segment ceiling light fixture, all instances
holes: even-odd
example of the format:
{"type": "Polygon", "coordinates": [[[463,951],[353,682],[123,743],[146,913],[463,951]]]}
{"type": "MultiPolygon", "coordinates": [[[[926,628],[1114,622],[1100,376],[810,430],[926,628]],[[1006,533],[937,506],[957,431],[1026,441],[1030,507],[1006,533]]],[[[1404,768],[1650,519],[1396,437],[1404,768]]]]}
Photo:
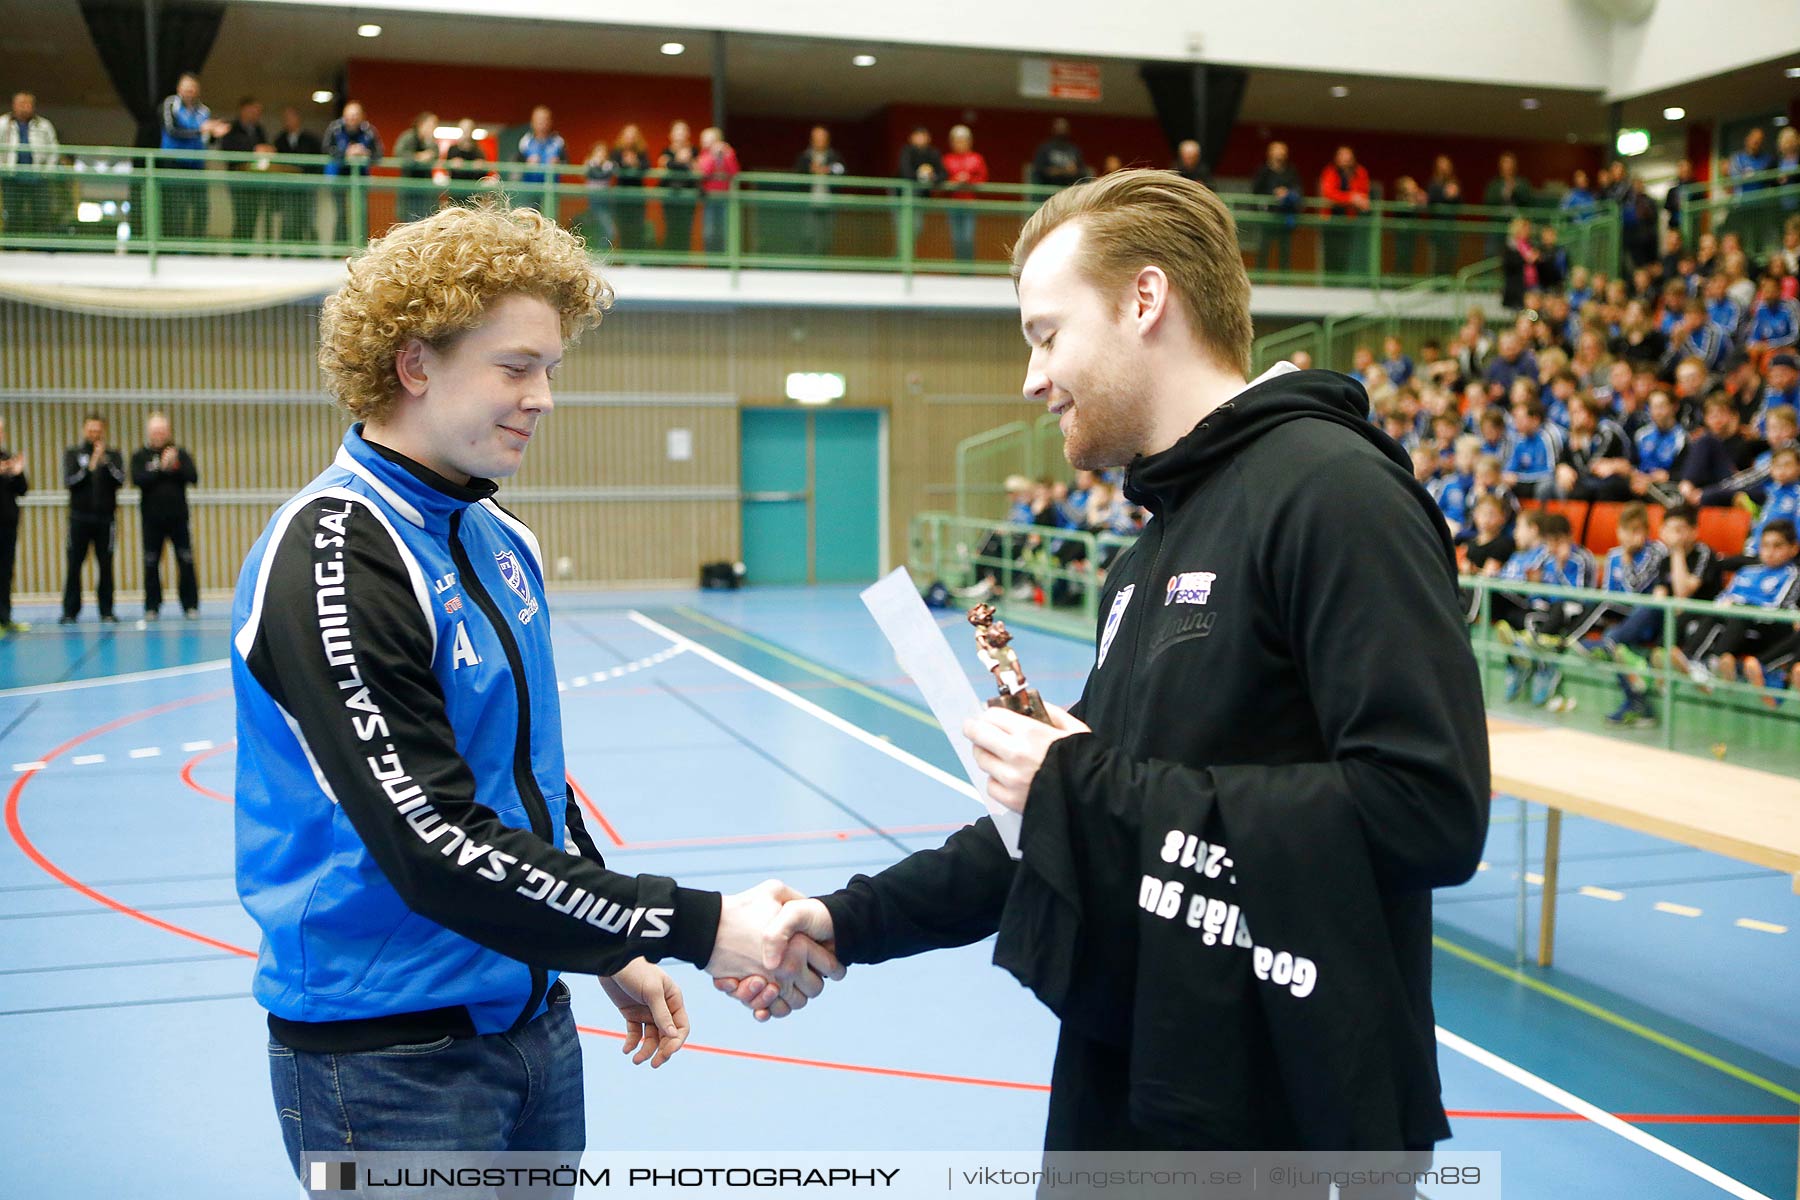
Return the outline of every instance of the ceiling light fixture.
{"type": "Polygon", "coordinates": [[[1788,67],[1784,73],[1787,78],[1794,79],[1800,79],[1800,67],[1788,67]]]}
{"type": "Polygon", "coordinates": [[[854,66],[861,67],[870,67],[876,65],[877,60],[875,56],[870,54],[858,54],[853,57],[852,62],[854,66]]]}
{"type": "Polygon", "coordinates": [[[671,41],[663,43],[660,48],[661,53],[667,56],[678,56],[684,53],[686,48],[683,43],[671,41]]]}
{"type": "Polygon", "coordinates": [[[1527,97],[1520,100],[1522,108],[1529,111],[1533,111],[1539,109],[1541,105],[1541,101],[1537,98],[1527,97]]]}
{"type": "Polygon", "coordinates": [[[314,102],[320,104],[325,104],[331,102],[334,97],[334,93],[329,90],[316,90],[312,93],[311,97],[314,102]]]}
{"type": "Polygon", "coordinates": [[[1674,121],[1681,121],[1687,116],[1686,111],[1683,107],[1677,106],[1669,106],[1662,109],[1662,115],[1665,120],[1674,121]]]}
{"type": "Polygon", "coordinates": [[[1344,98],[1348,96],[1349,90],[1347,86],[1339,85],[1335,85],[1330,88],[1330,95],[1334,98],[1344,98]]]}
{"type": "Polygon", "coordinates": [[[357,31],[358,35],[365,38],[372,38],[379,37],[382,33],[382,28],[379,24],[367,23],[358,26],[357,31]]]}

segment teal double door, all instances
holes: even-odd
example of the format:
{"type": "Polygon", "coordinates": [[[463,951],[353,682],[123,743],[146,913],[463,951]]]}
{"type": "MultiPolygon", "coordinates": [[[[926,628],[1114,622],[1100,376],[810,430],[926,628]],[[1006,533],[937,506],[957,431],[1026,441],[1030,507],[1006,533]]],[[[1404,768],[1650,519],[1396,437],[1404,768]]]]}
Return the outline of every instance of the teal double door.
{"type": "Polygon", "coordinates": [[[868,409],[817,410],[745,409],[741,415],[741,494],[743,559],[751,585],[870,582],[880,573],[885,501],[884,411],[868,409]]]}

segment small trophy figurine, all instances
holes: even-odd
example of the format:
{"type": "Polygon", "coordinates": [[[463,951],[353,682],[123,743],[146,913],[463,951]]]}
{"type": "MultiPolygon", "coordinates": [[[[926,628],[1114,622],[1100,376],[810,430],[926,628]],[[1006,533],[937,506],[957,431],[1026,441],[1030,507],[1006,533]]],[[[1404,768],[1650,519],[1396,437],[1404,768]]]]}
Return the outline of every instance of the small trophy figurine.
{"type": "Polygon", "coordinates": [[[995,678],[1000,695],[988,700],[989,706],[1002,707],[1046,723],[1052,722],[1043,700],[1036,689],[1029,686],[1016,654],[1010,647],[1012,636],[991,605],[979,604],[968,613],[969,623],[974,627],[978,656],[995,678]]]}

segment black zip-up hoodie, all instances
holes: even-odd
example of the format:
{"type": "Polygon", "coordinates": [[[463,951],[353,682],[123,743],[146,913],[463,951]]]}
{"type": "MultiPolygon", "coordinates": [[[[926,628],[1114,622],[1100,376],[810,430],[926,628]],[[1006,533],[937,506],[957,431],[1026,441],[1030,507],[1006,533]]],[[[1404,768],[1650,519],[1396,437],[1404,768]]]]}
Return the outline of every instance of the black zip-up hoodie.
{"type": "Polygon", "coordinates": [[[1098,659],[1075,711],[1094,731],[1055,742],[1030,790],[1019,863],[1011,862],[987,819],[825,899],[845,962],[875,961],[999,933],[995,957],[1063,1018],[1046,1148],[1422,1148],[1449,1135],[1437,1078],[1430,985],[1431,888],[1464,882],[1474,872],[1486,834],[1490,780],[1483,702],[1457,599],[1453,549],[1441,518],[1396,445],[1368,423],[1365,393],[1348,376],[1318,371],[1265,376],[1167,450],[1130,464],[1126,493],[1155,514],[1142,538],[1113,564],[1101,602],[1098,659]]]}

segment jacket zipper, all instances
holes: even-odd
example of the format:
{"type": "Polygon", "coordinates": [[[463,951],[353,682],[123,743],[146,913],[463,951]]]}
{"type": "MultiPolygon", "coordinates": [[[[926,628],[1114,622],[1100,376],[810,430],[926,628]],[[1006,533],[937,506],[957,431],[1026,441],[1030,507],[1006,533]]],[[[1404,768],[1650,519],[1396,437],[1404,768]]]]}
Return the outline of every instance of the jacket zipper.
{"type": "MultiPolygon", "coordinates": [[[[1151,572],[1144,582],[1147,598],[1154,595],[1154,583],[1159,578],[1161,555],[1164,545],[1167,513],[1154,516],[1152,523],[1157,529],[1156,547],[1153,555],[1151,572]]],[[[1139,626],[1134,632],[1131,662],[1126,688],[1127,698],[1132,694],[1141,646],[1142,634],[1149,621],[1148,610],[1140,606],[1139,626]]],[[[1128,722],[1125,734],[1119,744],[1122,748],[1134,745],[1131,739],[1132,727],[1128,722]]]]}
{"type": "MultiPolygon", "coordinates": [[[[530,758],[531,712],[528,684],[521,653],[501,610],[485,589],[459,536],[463,512],[451,514],[449,542],[452,558],[465,587],[492,626],[503,648],[514,681],[518,719],[513,764],[515,784],[526,809],[534,833],[548,842],[552,839],[553,831],[546,801],[532,771],[530,758]]],[[[527,1003],[509,1032],[518,1032],[528,1023],[549,990],[548,971],[533,965],[530,969],[531,989],[527,1003]]]]}

